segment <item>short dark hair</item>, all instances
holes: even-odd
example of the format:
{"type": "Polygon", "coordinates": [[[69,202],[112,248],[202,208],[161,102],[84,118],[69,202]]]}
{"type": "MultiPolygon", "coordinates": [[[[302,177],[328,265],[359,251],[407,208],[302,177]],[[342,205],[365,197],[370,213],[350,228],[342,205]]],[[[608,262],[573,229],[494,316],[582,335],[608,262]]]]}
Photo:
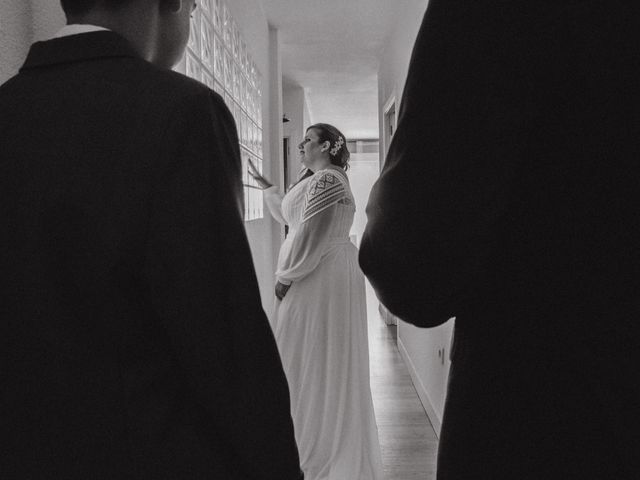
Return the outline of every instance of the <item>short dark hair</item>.
{"type": "Polygon", "coordinates": [[[346,171],[349,167],[350,152],[347,147],[347,141],[344,135],[337,128],[332,125],[323,123],[318,123],[307,128],[307,131],[313,129],[317,131],[319,136],[319,143],[330,142],[330,150],[337,149],[334,156],[330,151],[330,160],[333,165],[341,167],[346,171]]]}
{"type": "Polygon", "coordinates": [[[61,0],[61,6],[67,16],[72,15],[76,16],[86,14],[99,5],[110,10],[115,10],[129,3],[131,3],[136,0],[61,0]]]}

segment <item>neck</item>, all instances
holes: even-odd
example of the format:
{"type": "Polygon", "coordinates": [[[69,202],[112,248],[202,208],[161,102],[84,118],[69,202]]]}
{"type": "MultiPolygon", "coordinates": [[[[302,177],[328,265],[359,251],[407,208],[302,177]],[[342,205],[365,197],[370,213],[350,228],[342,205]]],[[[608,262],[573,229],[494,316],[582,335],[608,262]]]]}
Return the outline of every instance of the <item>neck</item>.
{"type": "Polygon", "coordinates": [[[157,34],[157,17],[145,6],[146,2],[132,2],[131,5],[116,11],[109,11],[97,9],[80,16],[69,16],[66,24],[89,24],[109,29],[128,40],[140,57],[148,61],[152,60],[155,54],[155,38],[157,34]]]}
{"type": "Polygon", "coordinates": [[[330,160],[328,156],[323,156],[323,157],[316,159],[313,163],[313,164],[308,168],[314,172],[316,172],[320,170],[325,169],[332,165],[330,160]]]}

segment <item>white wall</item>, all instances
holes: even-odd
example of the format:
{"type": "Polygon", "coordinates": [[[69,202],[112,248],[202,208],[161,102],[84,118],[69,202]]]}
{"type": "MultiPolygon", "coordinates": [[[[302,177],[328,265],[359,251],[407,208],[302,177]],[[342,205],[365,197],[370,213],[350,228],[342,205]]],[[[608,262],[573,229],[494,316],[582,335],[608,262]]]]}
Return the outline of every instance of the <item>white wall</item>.
{"type": "MultiPolygon", "coordinates": [[[[264,171],[270,173],[270,179],[280,186],[284,185],[282,138],[283,138],[282,109],[283,100],[282,95],[282,60],[280,42],[280,36],[278,30],[269,25],[268,36],[268,80],[268,91],[265,87],[267,99],[267,109],[268,113],[266,122],[270,125],[264,125],[265,138],[268,134],[269,143],[265,145],[264,171]]],[[[275,277],[279,249],[284,237],[284,227],[271,218],[265,206],[265,213],[271,226],[270,247],[270,260],[269,271],[259,276],[265,309],[271,318],[272,311],[275,299],[274,295],[275,277]]]]}
{"type": "Polygon", "coordinates": [[[306,113],[307,109],[304,89],[300,86],[284,82],[283,88],[283,112],[290,121],[283,124],[283,136],[290,139],[290,152],[288,167],[288,184],[294,183],[300,170],[301,166],[297,153],[297,145],[302,141],[306,129],[309,125],[306,113]]]}
{"type": "MultiPolygon", "coordinates": [[[[421,329],[399,320],[398,329],[398,346],[409,369],[416,389],[438,435],[442,419],[450,363],[449,354],[454,319],[438,327],[429,329],[421,329]]],[[[428,2],[424,0],[404,0],[402,9],[398,9],[398,16],[395,22],[396,27],[390,37],[381,58],[381,64],[379,72],[379,87],[380,139],[384,138],[382,128],[383,108],[390,98],[396,97],[396,112],[399,109],[413,46],[428,2]]],[[[380,153],[382,162],[385,150],[381,144],[380,153]]]]}
{"type": "Polygon", "coordinates": [[[351,152],[350,167],[347,172],[349,179],[352,192],[355,200],[356,211],[350,234],[356,236],[356,245],[359,246],[363,235],[367,220],[365,211],[369,196],[373,185],[379,176],[380,170],[377,153],[363,153],[351,152]]]}
{"type": "Polygon", "coordinates": [[[0,85],[16,74],[26,58],[31,43],[51,37],[64,25],[65,21],[64,15],[58,3],[50,0],[1,0],[0,5],[0,85]]]}
{"type": "Polygon", "coordinates": [[[45,0],[1,0],[0,5],[0,85],[16,74],[24,62],[31,43],[49,38],[55,34],[65,23],[64,14],[57,1],[45,0]]]}
{"type": "Polygon", "coordinates": [[[305,128],[313,124],[313,120],[309,106],[309,102],[307,94],[307,91],[305,91],[304,107],[303,116],[303,123],[305,126],[305,128]]]}
{"type": "Polygon", "coordinates": [[[3,0],[0,4],[0,84],[4,82],[16,73],[23,62],[27,52],[32,36],[32,28],[30,20],[31,12],[31,5],[27,2],[19,0],[3,0]]]}
{"type": "Polygon", "coordinates": [[[58,0],[31,0],[32,8],[32,13],[33,41],[42,41],[50,38],[61,28],[66,24],[66,18],[58,0]]]}

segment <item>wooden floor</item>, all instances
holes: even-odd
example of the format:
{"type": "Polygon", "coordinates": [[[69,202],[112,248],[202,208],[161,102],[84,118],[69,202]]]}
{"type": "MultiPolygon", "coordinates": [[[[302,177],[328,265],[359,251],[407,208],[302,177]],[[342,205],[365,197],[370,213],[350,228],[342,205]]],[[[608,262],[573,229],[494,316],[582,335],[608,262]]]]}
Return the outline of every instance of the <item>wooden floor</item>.
{"type": "Polygon", "coordinates": [[[367,285],[368,303],[370,359],[371,365],[371,385],[381,447],[386,480],[435,480],[436,460],[438,440],[413,386],[410,375],[398,351],[396,340],[396,326],[388,326],[380,319],[377,309],[377,301],[369,285],[367,285]]]}

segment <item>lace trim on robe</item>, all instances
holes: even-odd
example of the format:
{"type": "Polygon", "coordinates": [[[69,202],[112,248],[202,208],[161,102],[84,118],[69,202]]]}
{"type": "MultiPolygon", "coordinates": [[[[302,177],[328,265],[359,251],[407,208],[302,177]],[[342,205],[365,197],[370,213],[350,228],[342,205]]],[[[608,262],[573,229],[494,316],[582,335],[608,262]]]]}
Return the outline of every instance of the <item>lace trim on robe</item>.
{"type": "Polygon", "coordinates": [[[339,177],[340,173],[326,172],[316,178],[312,179],[306,194],[305,202],[305,206],[302,218],[303,223],[315,215],[325,210],[335,204],[347,198],[347,190],[343,182],[347,182],[339,177]]]}

